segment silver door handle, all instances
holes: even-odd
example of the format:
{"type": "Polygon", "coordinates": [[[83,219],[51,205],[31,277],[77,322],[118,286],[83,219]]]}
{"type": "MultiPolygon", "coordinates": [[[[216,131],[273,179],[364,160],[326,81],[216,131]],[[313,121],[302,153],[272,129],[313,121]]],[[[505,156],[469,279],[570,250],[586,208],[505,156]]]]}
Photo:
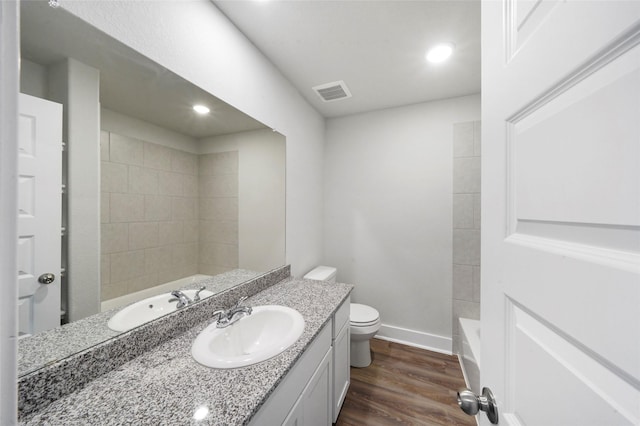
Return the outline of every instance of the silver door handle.
{"type": "Polygon", "coordinates": [[[40,277],[38,279],[39,282],[43,284],[51,284],[55,279],[55,275],[51,273],[47,273],[40,275],[40,277]]]}
{"type": "Polygon", "coordinates": [[[498,409],[496,401],[490,389],[486,387],[482,389],[482,396],[478,396],[468,389],[462,389],[458,391],[457,398],[459,407],[467,414],[473,416],[477,414],[480,411],[485,411],[489,420],[492,424],[498,424],[498,409]]]}

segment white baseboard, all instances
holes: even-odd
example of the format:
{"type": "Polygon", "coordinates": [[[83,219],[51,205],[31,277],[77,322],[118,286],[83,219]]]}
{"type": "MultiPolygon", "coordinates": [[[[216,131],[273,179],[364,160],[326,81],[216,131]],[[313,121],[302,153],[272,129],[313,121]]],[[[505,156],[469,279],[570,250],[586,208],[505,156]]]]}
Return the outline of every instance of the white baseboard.
{"type": "Polygon", "coordinates": [[[382,324],[381,328],[375,337],[380,339],[402,344],[432,351],[450,355],[452,354],[452,338],[427,333],[419,331],[392,326],[382,324]]]}

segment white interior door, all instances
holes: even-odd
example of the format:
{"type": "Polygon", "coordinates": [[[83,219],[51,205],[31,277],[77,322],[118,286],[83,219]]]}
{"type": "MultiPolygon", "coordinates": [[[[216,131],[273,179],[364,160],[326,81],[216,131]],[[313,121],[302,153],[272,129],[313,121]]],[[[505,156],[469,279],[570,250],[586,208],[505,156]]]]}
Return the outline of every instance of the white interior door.
{"type": "MultiPolygon", "coordinates": [[[[541,1],[507,0],[482,2],[482,157],[482,385],[492,389],[499,405],[500,425],[587,426],[640,425],[640,1],[541,1]]],[[[490,424],[485,416],[481,414],[482,424],[490,424]]]]}
{"type": "Polygon", "coordinates": [[[62,105],[20,93],[18,133],[19,140],[18,183],[18,298],[19,331],[21,335],[32,334],[58,326],[60,322],[61,227],[62,105]],[[46,273],[55,275],[53,281],[47,284],[39,281],[40,276],[46,273]]]}

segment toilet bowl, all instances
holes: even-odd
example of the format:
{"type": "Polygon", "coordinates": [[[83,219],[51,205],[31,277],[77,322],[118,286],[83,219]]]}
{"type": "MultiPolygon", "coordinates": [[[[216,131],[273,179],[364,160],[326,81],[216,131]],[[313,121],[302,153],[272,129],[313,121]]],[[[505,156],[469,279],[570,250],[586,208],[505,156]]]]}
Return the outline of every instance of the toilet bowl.
{"type": "MultiPolygon", "coordinates": [[[[381,324],[379,313],[376,309],[367,305],[355,303],[351,303],[350,308],[350,366],[363,368],[371,365],[370,340],[379,331],[381,324]]],[[[337,271],[335,267],[319,266],[302,277],[305,279],[327,281],[335,284],[337,271]]]]}
{"type": "Polygon", "coordinates": [[[350,347],[351,351],[350,362],[352,367],[366,367],[371,364],[370,341],[380,329],[381,324],[379,314],[377,310],[369,306],[352,302],[350,314],[350,334],[351,340],[350,347]]]}

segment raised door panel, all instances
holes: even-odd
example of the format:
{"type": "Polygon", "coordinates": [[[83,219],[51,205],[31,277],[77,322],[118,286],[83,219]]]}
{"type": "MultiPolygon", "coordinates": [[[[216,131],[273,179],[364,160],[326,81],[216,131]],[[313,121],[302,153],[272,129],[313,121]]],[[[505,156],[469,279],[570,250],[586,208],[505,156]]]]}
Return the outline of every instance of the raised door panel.
{"type": "MultiPolygon", "coordinates": [[[[640,422],[640,160],[640,1],[589,2],[504,0],[482,3],[483,60],[482,113],[483,146],[482,183],[482,386],[491,387],[498,401],[501,425],[632,425],[640,422]]],[[[483,414],[482,425],[489,422],[483,414]]]]}
{"type": "Polygon", "coordinates": [[[304,426],[327,426],[332,424],[332,348],[326,354],[308,385],[303,394],[303,410],[304,426]]]}
{"type": "Polygon", "coordinates": [[[341,408],[347,393],[350,383],[350,329],[348,321],[335,339],[333,349],[333,396],[332,400],[333,406],[333,423],[337,420],[341,408]]]}

